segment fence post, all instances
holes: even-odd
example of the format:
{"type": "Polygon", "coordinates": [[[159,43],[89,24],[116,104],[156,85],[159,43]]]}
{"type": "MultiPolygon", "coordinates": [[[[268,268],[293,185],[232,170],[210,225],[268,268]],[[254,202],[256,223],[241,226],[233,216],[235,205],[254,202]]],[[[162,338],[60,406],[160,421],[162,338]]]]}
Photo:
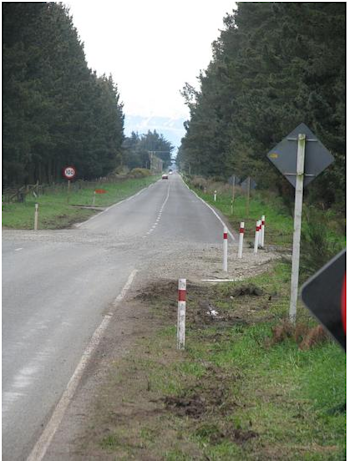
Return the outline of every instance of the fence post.
{"type": "Polygon", "coordinates": [[[186,279],[178,279],[178,311],[177,334],[177,349],[181,350],[185,348],[185,327],[186,305],[186,279]]]}
{"type": "Polygon", "coordinates": [[[243,254],[243,248],[244,230],[244,226],[245,226],[244,222],[241,222],[240,225],[239,243],[238,256],[239,259],[241,259],[243,254]]]}
{"type": "Polygon", "coordinates": [[[38,210],[39,206],[36,202],[35,206],[34,223],[34,231],[37,231],[38,229],[38,216],[39,212],[38,210]]]}

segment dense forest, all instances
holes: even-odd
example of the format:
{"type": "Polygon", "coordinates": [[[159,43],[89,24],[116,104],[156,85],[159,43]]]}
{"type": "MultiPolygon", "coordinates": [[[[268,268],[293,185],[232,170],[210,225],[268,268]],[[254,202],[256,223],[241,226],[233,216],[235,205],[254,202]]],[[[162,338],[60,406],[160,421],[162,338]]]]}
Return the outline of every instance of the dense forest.
{"type": "Polygon", "coordinates": [[[106,175],[125,165],[132,167],[146,166],[145,149],[162,152],[159,156],[167,162],[170,157],[171,145],[157,132],[137,137],[137,150],[134,144],[131,150],[127,149],[128,140],[124,135],[124,112],[117,86],[111,76],[97,76],[95,72],[88,68],[83,47],[68,9],[59,3],[3,3],[3,186],[43,183],[50,183],[61,180],[63,166],[74,165],[80,179],[91,179],[106,175]]]}
{"type": "Polygon", "coordinates": [[[303,121],[335,156],[335,163],[307,188],[309,198],[326,206],[334,204],[342,210],[345,205],[345,16],[346,3],[334,3],[242,2],[237,4],[237,9],[224,18],[224,28],[213,45],[213,56],[208,68],[199,75],[200,90],[186,84],[182,92],[190,111],[190,120],[185,123],[186,134],[182,141],[177,160],[183,170],[208,177],[216,176],[225,179],[234,174],[240,177],[253,176],[260,188],[273,187],[286,194],[293,194],[292,189],[284,178],[270,163],[266,156],[267,152],[303,121]]]}

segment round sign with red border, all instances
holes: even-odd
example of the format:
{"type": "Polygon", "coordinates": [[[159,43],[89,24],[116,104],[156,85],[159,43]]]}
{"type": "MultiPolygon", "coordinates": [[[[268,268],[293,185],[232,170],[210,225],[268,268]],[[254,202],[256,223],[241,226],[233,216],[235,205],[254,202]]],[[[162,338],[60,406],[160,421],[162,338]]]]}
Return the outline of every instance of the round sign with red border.
{"type": "Polygon", "coordinates": [[[65,167],[63,171],[63,174],[66,179],[71,180],[76,176],[76,171],[74,167],[70,166],[66,167],[65,167]]]}

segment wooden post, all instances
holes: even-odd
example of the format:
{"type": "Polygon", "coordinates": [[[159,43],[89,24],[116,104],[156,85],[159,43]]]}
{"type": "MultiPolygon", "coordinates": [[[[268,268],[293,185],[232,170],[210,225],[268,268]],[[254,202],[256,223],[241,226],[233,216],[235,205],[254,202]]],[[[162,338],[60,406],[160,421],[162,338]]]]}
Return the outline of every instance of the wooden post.
{"type": "Polygon", "coordinates": [[[68,180],[67,193],[67,203],[69,203],[70,197],[70,190],[71,182],[72,181],[68,180]]]}
{"type": "Polygon", "coordinates": [[[249,208],[250,194],[251,184],[251,180],[250,176],[248,176],[247,181],[247,190],[246,207],[246,214],[248,218],[249,216],[249,208]]]}
{"type": "Polygon", "coordinates": [[[232,192],[231,209],[231,215],[233,215],[234,208],[235,192],[235,175],[233,175],[232,180],[232,192]]]}
{"type": "Polygon", "coordinates": [[[289,313],[291,322],[296,323],[297,302],[298,298],[298,287],[299,271],[300,249],[301,228],[302,216],[303,193],[304,173],[305,154],[306,140],[306,134],[299,134],[298,138],[297,163],[295,197],[294,227],[293,242],[291,287],[290,311],[289,313]]]}
{"type": "Polygon", "coordinates": [[[39,206],[36,202],[35,207],[34,224],[34,231],[37,231],[38,229],[38,210],[39,206]]]}

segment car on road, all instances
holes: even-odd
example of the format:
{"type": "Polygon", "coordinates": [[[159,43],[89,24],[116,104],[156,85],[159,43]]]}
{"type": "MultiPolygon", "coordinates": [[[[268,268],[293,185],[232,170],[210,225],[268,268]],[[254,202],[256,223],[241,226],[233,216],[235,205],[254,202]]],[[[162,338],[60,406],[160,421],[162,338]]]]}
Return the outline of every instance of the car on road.
{"type": "Polygon", "coordinates": [[[162,177],[162,179],[168,179],[168,174],[163,174],[162,177]]]}

